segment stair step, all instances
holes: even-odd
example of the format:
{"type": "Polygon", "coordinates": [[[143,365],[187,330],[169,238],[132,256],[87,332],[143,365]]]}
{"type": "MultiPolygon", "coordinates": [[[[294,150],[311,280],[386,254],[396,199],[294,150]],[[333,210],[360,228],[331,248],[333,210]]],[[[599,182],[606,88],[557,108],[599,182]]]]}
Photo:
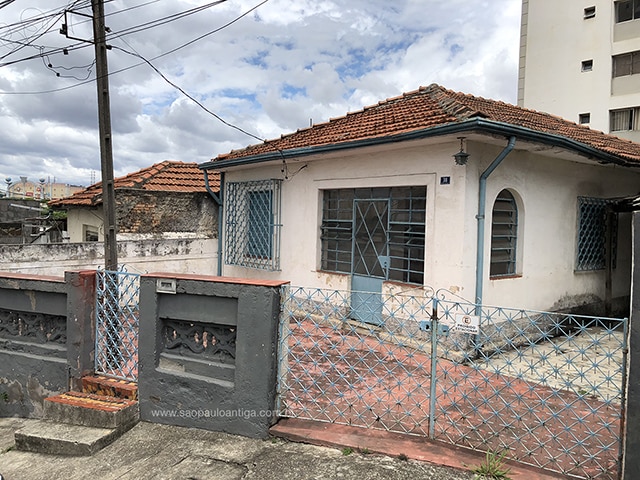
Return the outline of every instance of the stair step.
{"type": "Polygon", "coordinates": [[[125,430],[97,428],[51,422],[46,420],[41,420],[27,425],[15,432],[15,446],[16,450],[58,455],[90,456],[111,443],[124,433],[125,430]]]}
{"type": "Polygon", "coordinates": [[[81,381],[83,392],[104,395],[121,398],[127,398],[133,400],[137,400],[137,383],[108,377],[99,375],[84,376],[81,381]]]}
{"type": "Polygon", "coordinates": [[[66,393],[46,398],[44,404],[44,419],[56,422],[90,427],[127,430],[137,423],[139,419],[139,410],[137,401],[115,397],[71,391],[66,393]]]}

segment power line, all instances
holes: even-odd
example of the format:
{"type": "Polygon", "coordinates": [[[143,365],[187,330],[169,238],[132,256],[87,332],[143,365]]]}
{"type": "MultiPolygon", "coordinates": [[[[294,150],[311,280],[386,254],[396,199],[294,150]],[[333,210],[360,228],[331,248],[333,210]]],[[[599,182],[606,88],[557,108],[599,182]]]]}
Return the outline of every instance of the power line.
{"type": "MultiPolygon", "coordinates": [[[[234,19],[219,27],[193,39],[177,47],[149,59],[149,61],[153,61],[176,52],[226,28],[237,22],[269,1],[270,0],[264,0],[251,8],[234,19]]],[[[0,95],[35,95],[55,93],[64,91],[84,85],[93,81],[87,80],[76,84],[54,89],[38,91],[10,92],[0,92],[0,95]]],[[[148,61],[144,60],[142,62],[109,72],[109,75],[114,75],[143,65],[148,61]]],[[[76,44],[67,48],[68,52],[89,46],[82,44],[76,44]]],[[[61,53],[63,49],[59,48],[57,52],[45,52],[46,54],[61,53]]],[[[40,58],[41,54],[30,56],[29,59],[40,58]]],[[[14,63],[18,61],[0,64],[0,67],[14,63]]]]}
{"type": "Polygon", "coordinates": [[[208,113],[224,124],[239,131],[244,134],[249,136],[262,142],[267,141],[235,125],[228,122],[218,115],[209,109],[179,86],[170,80],[156,67],[148,60],[141,55],[135,52],[131,52],[118,46],[113,46],[112,48],[141,59],[159,75],[167,83],[179,91],[206,112],[208,113]]]}

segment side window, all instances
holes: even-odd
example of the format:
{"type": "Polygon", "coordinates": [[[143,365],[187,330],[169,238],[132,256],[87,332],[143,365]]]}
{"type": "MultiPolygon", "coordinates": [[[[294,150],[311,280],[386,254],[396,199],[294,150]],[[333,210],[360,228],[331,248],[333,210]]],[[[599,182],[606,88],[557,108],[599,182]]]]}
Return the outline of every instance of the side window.
{"type": "Polygon", "coordinates": [[[490,277],[510,276],[516,274],[516,255],[518,223],[518,214],[517,205],[514,196],[507,190],[502,190],[498,195],[495,201],[492,212],[491,250],[490,277]]]}
{"type": "Polygon", "coordinates": [[[83,233],[84,241],[87,242],[95,242],[99,241],[99,237],[98,230],[96,227],[88,225],[83,225],[83,233]]]}
{"type": "Polygon", "coordinates": [[[259,181],[237,182],[230,182],[225,185],[225,244],[224,251],[226,264],[273,271],[280,269],[280,203],[281,181],[273,179],[259,181]]]}
{"type": "MultiPolygon", "coordinates": [[[[608,202],[606,199],[587,197],[578,197],[578,211],[576,271],[590,271],[604,269],[606,266],[606,234],[607,206],[608,202]]],[[[612,254],[612,260],[615,264],[615,250],[612,254]]],[[[618,229],[613,225],[612,231],[614,232],[618,229]]],[[[617,243],[614,240],[613,245],[617,243]]]]}

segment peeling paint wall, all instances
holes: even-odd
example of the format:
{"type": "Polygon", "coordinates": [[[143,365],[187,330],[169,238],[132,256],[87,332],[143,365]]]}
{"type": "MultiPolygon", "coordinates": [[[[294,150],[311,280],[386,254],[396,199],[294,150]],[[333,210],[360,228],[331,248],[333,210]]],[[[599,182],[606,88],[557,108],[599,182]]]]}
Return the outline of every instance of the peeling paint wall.
{"type": "MultiPolygon", "coordinates": [[[[153,271],[162,271],[211,275],[215,274],[217,267],[217,240],[213,238],[150,238],[142,240],[132,240],[118,241],[118,257],[120,265],[125,265],[129,271],[141,273],[153,271]]],[[[85,269],[96,269],[104,266],[104,245],[100,242],[87,242],[85,243],[21,245],[0,245],[0,271],[40,275],[52,275],[63,276],[65,271],[85,269]]]]}

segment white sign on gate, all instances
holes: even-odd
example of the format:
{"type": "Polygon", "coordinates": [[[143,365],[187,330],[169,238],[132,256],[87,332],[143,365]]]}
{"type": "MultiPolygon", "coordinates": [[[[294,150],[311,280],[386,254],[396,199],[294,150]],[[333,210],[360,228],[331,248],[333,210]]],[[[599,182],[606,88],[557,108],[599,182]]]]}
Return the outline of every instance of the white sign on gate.
{"type": "Polygon", "coordinates": [[[472,334],[480,334],[480,317],[471,315],[461,314],[455,314],[455,324],[452,329],[454,332],[472,334]]]}

